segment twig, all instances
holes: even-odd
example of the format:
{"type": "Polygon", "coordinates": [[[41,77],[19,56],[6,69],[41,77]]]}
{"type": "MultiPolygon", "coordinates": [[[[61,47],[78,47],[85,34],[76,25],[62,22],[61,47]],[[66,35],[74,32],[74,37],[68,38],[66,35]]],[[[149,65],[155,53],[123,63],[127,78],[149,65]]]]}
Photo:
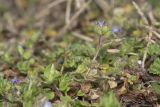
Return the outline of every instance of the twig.
{"type": "Polygon", "coordinates": [[[94,1],[100,8],[104,13],[108,13],[109,9],[110,10],[109,6],[110,7],[106,1],[104,0],[94,0],[94,1]]]}
{"type": "Polygon", "coordinates": [[[145,61],[147,57],[148,48],[151,43],[151,39],[153,34],[152,34],[151,30],[149,33],[148,42],[146,48],[144,52],[144,54],[142,62],[142,67],[144,71],[145,65],[145,61]]]}
{"type": "Polygon", "coordinates": [[[89,42],[93,42],[93,39],[84,35],[81,34],[77,32],[74,32],[72,33],[73,35],[74,36],[81,39],[86,41],[89,42]]]}
{"type": "Polygon", "coordinates": [[[107,52],[110,53],[119,53],[121,51],[118,49],[107,49],[107,52]]]}
{"type": "MultiPolygon", "coordinates": [[[[148,29],[149,29],[148,42],[146,47],[144,53],[142,61],[142,68],[144,71],[145,67],[145,63],[147,56],[148,48],[152,41],[152,39],[151,39],[153,34],[153,30],[151,26],[149,26],[148,29]]],[[[134,6],[137,10],[138,14],[139,14],[146,25],[149,25],[149,23],[147,19],[144,14],[139,7],[133,0],[132,2],[134,6]]]]}
{"type": "Polygon", "coordinates": [[[132,3],[136,9],[138,13],[141,17],[145,24],[148,25],[149,24],[147,19],[144,14],[139,7],[133,0],[132,3]]]}
{"type": "Polygon", "coordinates": [[[102,35],[100,35],[97,47],[97,50],[95,55],[93,59],[92,60],[93,63],[97,58],[101,48],[101,41],[102,35]]]}
{"type": "Polygon", "coordinates": [[[58,0],[54,1],[46,6],[46,8],[40,11],[35,17],[36,19],[40,19],[46,16],[50,13],[51,8],[52,8],[66,1],[67,0],[58,0]]]}
{"type": "Polygon", "coordinates": [[[158,32],[154,31],[152,31],[154,35],[155,34],[160,40],[160,34],[158,32]]]}
{"type": "Polygon", "coordinates": [[[68,0],[67,3],[66,9],[65,22],[67,25],[70,21],[71,6],[72,0],[68,0]]]}
{"type": "Polygon", "coordinates": [[[159,40],[160,38],[160,34],[156,31],[152,29],[150,29],[150,26],[144,26],[147,30],[151,31],[159,40]]]}
{"type": "Polygon", "coordinates": [[[74,27],[72,26],[74,21],[78,18],[81,13],[84,12],[84,11],[88,6],[92,0],[89,0],[86,4],[75,13],[70,20],[70,22],[63,27],[60,31],[57,37],[57,39],[59,39],[63,38],[64,34],[69,30],[67,29],[74,27]]]}
{"type": "Polygon", "coordinates": [[[63,95],[56,85],[57,84],[53,84],[53,87],[52,88],[55,92],[58,97],[64,96],[63,95]]]}
{"type": "Polygon", "coordinates": [[[14,21],[13,16],[12,18],[10,13],[7,13],[6,12],[5,17],[7,21],[7,25],[8,23],[7,28],[10,32],[14,34],[18,34],[18,32],[15,26],[14,25],[14,21]]]}
{"type": "Polygon", "coordinates": [[[148,13],[148,16],[152,23],[152,25],[156,25],[159,26],[160,24],[160,22],[157,21],[154,16],[152,11],[151,9],[148,13]]]}

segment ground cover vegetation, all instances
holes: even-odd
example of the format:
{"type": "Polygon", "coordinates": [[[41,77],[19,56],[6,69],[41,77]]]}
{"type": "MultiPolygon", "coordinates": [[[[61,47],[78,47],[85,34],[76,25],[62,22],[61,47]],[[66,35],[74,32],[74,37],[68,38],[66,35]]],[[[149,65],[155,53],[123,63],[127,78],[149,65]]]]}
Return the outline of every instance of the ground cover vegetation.
{"type": "Polygon", "coordinates": [[[0,0],[0,107],[160,107],[160,0],[94,0],[0,0]]]}

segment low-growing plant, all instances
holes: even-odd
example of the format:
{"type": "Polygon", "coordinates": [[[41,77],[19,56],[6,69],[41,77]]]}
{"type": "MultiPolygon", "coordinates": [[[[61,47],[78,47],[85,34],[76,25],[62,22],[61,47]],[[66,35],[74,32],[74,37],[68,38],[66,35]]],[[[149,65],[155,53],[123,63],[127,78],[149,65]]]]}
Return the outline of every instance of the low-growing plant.
{"type": "Polygon", "coordinates": [[[149,69],[149,73],[157,75],[160,75],[160,59],[158,58],[154,60],[156,61],[153,62],[153,65],[152,63],[149,69]]]}
{"type": "Polygon", "coordinates": [[[101,103],[100,107],[120,107],[120,104],[117,98],[113,92],[111,91],[107,93],[102,97],[101,102],[101,103]]]}

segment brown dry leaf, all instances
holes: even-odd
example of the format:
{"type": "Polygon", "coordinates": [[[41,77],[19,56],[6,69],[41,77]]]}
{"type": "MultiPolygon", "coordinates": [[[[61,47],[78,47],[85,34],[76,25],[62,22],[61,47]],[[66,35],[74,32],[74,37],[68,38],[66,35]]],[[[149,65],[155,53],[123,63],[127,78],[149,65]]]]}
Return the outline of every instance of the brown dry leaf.
{"type": "Polygon", "coordinates": [[[18,75],[18,73],[13,71],[14,70],[8,69],[4,71],[4,75],[6,78],[10,77],[14,77],[18,75]]]}
{"type": "Polygon", "coordinates": [[[70,84],[70,89],[68,93],[66,93],[70,96],[74,96],[78,93],[77,92],[80,88],[80,83],[78,82],[74,82],[70,84]]]}
{"type": "Polygon", "coordinates": [[[109,80],[108,83],[111,89],[117,87],[117,82],[113,81],[114,80],[109,80]]]}
{"type": "Polygon", "coordinates": [[[127,93],[128,89],[127,91],[128,83],[126,78],[124,81],[124,82],[123,86],[117,91],[117,95],[121,96],[122,95],[126,93],[127,93]]]}
{"type": "Polygon", "coordinates": [[[97,88],[97,90],[93,89],[91,89],[88,95],[89,95],[90,99],[94,100],[99,98],[100,96],[100,92],[97,88]]]}
{"type": "Polygon", "coordinates": [[[126,93],[127,91],[126,87],[124,86],[122,86],[117,92],[118,95],[120,96],[126,93]]]}
{"type": "Polygon", "coordinates": [[[81,84],[81,89],[84,93],[88,93],[89,91],[92,87],[91,83],[87,82],[89,83],[85,83],[81,84]]]}

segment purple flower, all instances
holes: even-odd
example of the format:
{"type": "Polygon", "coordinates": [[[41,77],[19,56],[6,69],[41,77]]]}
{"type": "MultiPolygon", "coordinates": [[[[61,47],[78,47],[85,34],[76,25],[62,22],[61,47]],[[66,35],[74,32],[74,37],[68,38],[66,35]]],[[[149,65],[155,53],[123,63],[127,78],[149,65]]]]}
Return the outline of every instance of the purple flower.
{"type": "Polygon", "coordinates": [[[97,21],[97,23],[96,24],[101,27],[107,26],[106,25],[106,24],[104,20],[100,20],[102,21],[97,21]]]}
{"type": "Polygon", "coordinates": [[[117,33],[121,31],[120,27],[116,26],[113,26],[112,28],[112,32],[115,33],[117,33]]]}
{"type": "Polygon", "coordinates": [[[52,103],[48,101],[45,101],[43,107],[52,107],[52,103]]]}
{"type": "Polygon", "coordinates": [[[15,78],[11,79],[11,83],[13,84],[17,84],[21,81],[16,77],[13,77],[15,78]]]}

